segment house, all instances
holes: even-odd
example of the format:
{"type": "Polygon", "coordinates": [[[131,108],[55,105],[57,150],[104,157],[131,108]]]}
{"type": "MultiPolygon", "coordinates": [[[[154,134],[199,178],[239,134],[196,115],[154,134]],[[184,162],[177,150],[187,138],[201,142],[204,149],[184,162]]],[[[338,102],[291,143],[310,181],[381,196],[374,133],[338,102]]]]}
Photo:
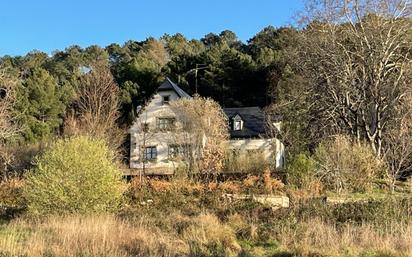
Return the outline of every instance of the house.
{"type": "Polygon", "coordinates": [[[259,107],[242,107],[240,108],[225,108],[223,109],[229,120],[229,130],[230,138],[228,147],[234,151],[253,151],[260,150],[267,161],[268,160],[278,169],[282,169],[284,165],[285,151],[283,143],[276,137],[280,132],[280,126],[281,124],[279,115],[271,119],[272,124],[266,124],[268,123],[264,113],[259,107]]]}
{"type": "MultiPolygon", "coordinates": [[[[168,78],[166,78],[153,95],[146,105],[138,110],[138,116],[130,129],[130,161],[131,175],[137,175],[143,173],[147,176],[151,174],[156,175],[173,174],[180,162],[175,158],[177,154],[181,154],[185,152],[185,148],[181,141],[183,136],[179,130],[174,128],[179,127],[179,122],[169,103],[180,98],[192,98],[189,95],[168,78]]],[[[284,162],[284,147],[282,143],[268,131],[265,121],[265,116],[262,110],[258,107],[246,107],[242,108],[225,108],[224,111],[228,117],[230,130],[229,150],[238,151],[261,151],[265,158],[271,162],[278,169],[283,168],[284,162]]],[[[278,119],[276,124],[278,132],[280,129],[280,122],[278,119]]]]}

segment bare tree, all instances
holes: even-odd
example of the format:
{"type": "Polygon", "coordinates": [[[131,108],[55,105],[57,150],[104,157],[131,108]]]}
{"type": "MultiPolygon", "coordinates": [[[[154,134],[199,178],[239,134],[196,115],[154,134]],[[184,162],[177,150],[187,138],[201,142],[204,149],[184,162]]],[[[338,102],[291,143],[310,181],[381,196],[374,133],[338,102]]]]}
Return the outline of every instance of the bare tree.
{"type": "Polygon", "coordinates": [[[219,104],[211,99],[196,96],[192,99],[187,99],[183,98],[171,103],[171,108],[176,113],[177,119],[182,125],[179,133],[186,132],[182,134],[185,140],[187,145],[190,145],[192,153],[190,156],[192,164],[191,168],[207,174],[213,174],[222,171],[224,163],[225,144],[228,138],[228,127],[227,118],[219,104]]]}
{"type": "Polygon", "coordinates": [[[359,143],[362,139],[367,140],[377,156],[381,156],[383,143],[386,137],[385,130],[389,123],[393,122],[391,114],[405,94],[406,88],[410,87],[411,83],[412,24],[411,19],[411,3],[407,0],[308,0],[307,5],[307,12],[300,16],[305,23],[306,28],[302,34],[301,56],[300,60],[306,76],[314,86],[312,113],[316,119],[314,129],[320,138],[326,133],[348,133],[354,136],[359,143]]]}
{"type": "Polygon", "coordinates": [[[396,108],[397,117],[388,132],[388,139],[385,145],[385,149],[384,157],[389,167],[388,176],[390,180],[391,191],[394,192],[396,180],[401,176],[412,170],[412,93],[410,90],[402,100],[402,104],[396,108]]]}
{"type": "Polygon", "coordinates": [[[1,176],[3,179],[7,179],[9,172],[9,168],[14,159],[13,153],[7,148],[6,144],[7,140],[15,135],[19,132],[21,128],[16,121],[15,117],[12,112],[16,99],[16,92],[17,80],[11,76],[6,68],[0,66],[0,152],[1,176]]]}
{"type": "Polygon", "coordinates": [[[67,117],[65,129],[68,134],[84,133],[94,137],[102,138],[116,148],[121,144],[122,134],[119,129],[116,122],[119,116],[119,88],[114,80],[109,68],[106,64],[96,63],[87,74],[84,74],[80,79],[80,84],[77,92],[77,99],[75,103],[74,111],[67,117]]]}

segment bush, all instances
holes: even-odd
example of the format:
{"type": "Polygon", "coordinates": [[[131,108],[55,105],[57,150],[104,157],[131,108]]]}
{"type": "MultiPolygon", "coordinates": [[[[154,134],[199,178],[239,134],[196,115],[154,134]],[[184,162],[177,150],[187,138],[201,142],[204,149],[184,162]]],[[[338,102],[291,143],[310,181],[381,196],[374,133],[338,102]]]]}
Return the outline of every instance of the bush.
{"type": "Polygon", "coordinates": [[[338,136],[333,140],[329,140],[322,144],[316,149],[314,157],[317,162],[318,162],[317,173],[324,185],[329,189],[338,192],[344,191],[363,192],[370,190],[374,180],[383,174],[385,169],[384,162],[377,158],[370,147],[368,145],[361,143],[359,144],[351,141],[348,137],[342,136],[338,136]]]}
{"type": "Polygon", "coordinates": [[[259,150],[237,151],[227,150],[225,154],[224,165],[223,169],[229,172],[252,173],[263,173],[265,169],[269,166],[269,164],[265,157],[263,152],[259,150]]]}
{"type": "Polygon", "coordinates": [[[0,224],[3,219],[7,220],[17,216],[19,214],[24,210],[26,205],[23,197],[22,196],[22,188],[25,181],[15,178],[4,181],[0,181],[0,224]]]}
{"type": "Polygon", "coordinates": [[[298,188],[308,188],[315,178],[316,163],[311,157],[303,153],[302,153],[293,157],[286,169],[287,183],[298,188]]]}
{"type": "Polygon", "coordinates": [[[24,202],[23,198],[21,194],[21,189],[22,187],[24,182],[22,180],[14,178],[6,181],[0,181],[0,207],[22,207],[24,202]]]}
{"type": "Polygon", "coordinates": [[[27,183],[23,191],[28,203],[28,210],[33,214],[52,214],[75,213],[105,212],[115,210],[120,204],[124,188],[120,172],[113,163],[114,155],[102,141],[92,139],[85,137],[75,137],[68,139],[60,139],[49,148],[36,162],[35,168],[31,170],[27,176],[27,183]]]}

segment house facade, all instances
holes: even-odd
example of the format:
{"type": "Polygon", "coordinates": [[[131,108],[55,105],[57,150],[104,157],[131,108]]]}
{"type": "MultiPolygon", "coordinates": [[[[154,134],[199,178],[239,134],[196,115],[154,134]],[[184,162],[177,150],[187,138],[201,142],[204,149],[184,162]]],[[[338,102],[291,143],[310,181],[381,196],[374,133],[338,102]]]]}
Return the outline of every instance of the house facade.
{"type": "MultiPolygon", "coordinates": [[[[173,174],[176,169],[182,163],[175,156],[185,154],[186,149],[183,138],[188,135],[180,134],[179,129],[180,124],[176,117],[174,110],[170,107],[169,103],[180,98],[192,98],[168,78],[166,78],[146,105],[138,111],[138,116],[130,129],[130,168],[131,175],[137,175],[141,174],[150,175],[164,175],[173,174]]],[[[229,119],[230,139],[228,143],[229,149],[236,151],[260,151],[263,155],[265,159],[278,169],[282,169],[284,164],[284,156],[285,152],[283,144],[274,136],[267,132],[263,111],[258,107],[246,107],[242,108],[227,108],[223,109],[229,119]]],[[[280,120],[276,127],[280,130],[280,120]]]]}

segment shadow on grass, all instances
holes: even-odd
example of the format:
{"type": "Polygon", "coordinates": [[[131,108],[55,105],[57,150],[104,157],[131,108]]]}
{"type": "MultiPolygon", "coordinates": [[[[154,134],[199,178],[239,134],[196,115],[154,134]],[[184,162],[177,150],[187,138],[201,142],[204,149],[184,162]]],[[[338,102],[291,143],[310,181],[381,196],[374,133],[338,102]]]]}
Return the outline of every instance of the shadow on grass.
{"type": "Polygon", "coordinates": [[[290,252],[282,251],[283,252],[279,252],[272,255],[272,257],[292,257],[296,256],[296,255],[290,252]]]}
{"type": "Polygon", "coordinates": [[[22,207],[16,208],[4,207],[0,207],[0,224],[4,224],[17,217],[24,213],[25,209],[26,208],[20,208],[22,207]]]}

